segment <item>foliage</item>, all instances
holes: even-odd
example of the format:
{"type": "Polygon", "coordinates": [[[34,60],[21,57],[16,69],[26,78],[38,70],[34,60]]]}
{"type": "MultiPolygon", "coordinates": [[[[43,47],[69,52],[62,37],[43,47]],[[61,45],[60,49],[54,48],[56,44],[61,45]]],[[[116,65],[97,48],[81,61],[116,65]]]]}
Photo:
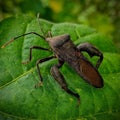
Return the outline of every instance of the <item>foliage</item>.
{"type": "MultiPolygon", "coordinates": [[[[49,48],[48,44],[43,40],[37,36],[33,35],[26,36],[15,41],[5,48],[0,50],[0,120],[9,120],[7,119],[17,120],[39,119],[40,120],[67,120],[65,119],[91,120],[95,119],[100,120],[119,120],[120,108],[120,93],[119,95],[120,87],[119,83],[120,79],[120,54],[117,53],[115,48],[113,42],[107,37],[96,32],[96,30],[81,24],[59,23],[52,23],[45,20],[41,19],[41,25],[46,34],[50,30],[53,36],[66,33],[70,34],[71,38],[76,45],[83,42],[90,42],[102,51],[104,55],[104,59],[100,67],[99,71],[104,79],[104,87],[100,89],[97,89],[91,86],[78,76],[75,71],[66,64],[65,64],[61,70],[71,90],[78,92],[81,97],[81,102],[79,106],[77,106],[77,99],[63,91],[53,78],[50,73],[51,66],[57,62],[56,59],[46,62],[40,65],[40,67],[44,82],[42,86],[36,89],[35,90],[34,86],[39,80],[35,64],[36,60],[51,55],[51,53],[47,52],[33,51],[33,58],[30,63],[25,65],[21,64],[22,61],[28,60],[29,56],[29,47],[34,45],[38,45],[43,46],[49,48]]],[[[42,34],[35,19],[27,16],[18,16],[6,19],[0,22],[0,46],[12,38],[21,34],[33,31],[42,34]]],[[[96,59],[92,59],[92,61],[96,62],[96,59]]]]}
{"type": "Polygon", "coordinates": [[[108,0],[64,0],[30,0],[32,1],[26,0],[11,0],[13,1],[7,0],[1,0],[0,3],[0,17],[1,19],[6,17],[9,16],[17,14],[28,14],[35,17],[38,12],[41,14],[41,18],[44,18],[51,21],[58,22],[63,22],[67,21],[68,22],[83,23],[93,27],[97,28],[97,30],[101,32],[110,37],[113,37],[114,42],[117,47],[118,47],[118,51],[120,51],[120,36],[119,38],[120,30],[119,28],[120,24],[120,14],[119,9],[120,7],[119,0],[109,0],[109,3],[108,0]]]}

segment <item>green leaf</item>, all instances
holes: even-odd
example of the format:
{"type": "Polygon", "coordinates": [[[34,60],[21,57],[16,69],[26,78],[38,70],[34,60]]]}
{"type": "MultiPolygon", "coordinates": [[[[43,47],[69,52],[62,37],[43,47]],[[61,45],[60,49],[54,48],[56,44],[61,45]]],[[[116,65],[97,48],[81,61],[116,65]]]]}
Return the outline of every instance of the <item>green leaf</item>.
{"type": "MultiPolygon", "coordinates": [[[[71,67],[66,64],[61,68],[61,72],[62,72],[67,82],[70,89],[78,93],[81,98],[81,102],[79,106],[77,106],[77,100],[72,96],[66,93],[57,83],[53,78],[50,73],[50,69],[57,61],[56,59],[50,60],[41,64],[40,67],[42,76],[44,81],[43,86],[38,88],[34,88],[34,86],[39,80],[36,68],[36,62],[38,59],[46,57],[52,55],[53,53],[42,51],[34,50],[32,54],[33,56],[32,60],[28,65],[21,64],[21,62],[28,60],[29,56],[29,48],[34,45],[39,45],[44,47],[49,48],[48,43],[47,43],[39,37],[32,34],[18,39],[3,49],[0,49],[0,120],[29,120],[37,119],[42,120],[67,120],[65,119],[74,120],[109,120],[119,120],[120,108],[120,93],[119,95],[120,87],[119,83],[120,79],[120,54],[117,53],[112,41],[95,30],[87,26],[69,23],[52,23],[45,20],[41,19],[40,24],[45,33],[51,31],[52,35],[55,36],[66,33],[70,34],[72,41],[77,45],[83,42],[90,42],[102,51],[104,55],[104,59],[99,69],[100,74],[103,76],[104,82],[104,87],[100,89],[95,88],[91,86],[82,79],[71,67]]],[[[26,16],[16,16],[4,20],[0,22],[0,47],[9,40],[15,37],[28,32],[34,31],[42,35],[42,33],[36,19],[26,16]]],[[[96,58],[89,59],[94,63],[96,62],[96,58]]]]}

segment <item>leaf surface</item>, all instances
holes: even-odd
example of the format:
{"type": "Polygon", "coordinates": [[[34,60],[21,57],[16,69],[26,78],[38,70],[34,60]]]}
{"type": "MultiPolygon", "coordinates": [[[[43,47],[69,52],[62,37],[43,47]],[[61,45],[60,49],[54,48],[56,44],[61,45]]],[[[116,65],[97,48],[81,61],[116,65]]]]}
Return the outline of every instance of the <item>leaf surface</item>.
{"type": "MultiPolygon", "coordinates": [[[[32,55],[33,55],[31,63],[25,65],[20,63],[29,59],[29,49],[31,46],[38,45],[49,49],[49,45],[44,40],[39,37],[32,34],[27,36],[22,37],[18,39],[3,49],[0,49],[0,120],[5,120],[9,119],[16,120],[32,119],[47,120],[64,120],[69,119],[74,120],[114,120],[112,119],[119,120],[120,118],[119,116],[120,112],[120,93],[119,95],[120,87],[119,83],[120,79],[120,54],[117,53],[113,43],[111,40],[101,34],[96,32],[96,30],[91,28],[87,26],[75,24],[67,23],[59,23],[57,24],[49,22],[45,20],[41,19],[40,24],[46,35],[48,31],[51,31],[52,35],[55,36],[63,34],[70,34],[72,42],[77,45],[84,42],[90,42],[102,51],[104,56],[104,59],[99,69],[100,74],[103,76],[104,82],[104,87],[100,89],[95,88],[91,86],[87,83],[81,78],[77,74],[71,67],[66,64],[60,69],[66,80],[70,89],[78,93],[81,98],[81,102],[79,106],[77,106],[77,101],[74,97],[69,95],[63,90],[61,88],[53,78],[50,73],[50,69],[57,61],[56,59],[50,60],[41,64],[40,67],[41,73],[44,81],[43,86],[38,88],[34,88],[34,86],[39,80],[36,68],[36,61],[39,59],[44,58],[53,54],[53,53],[45,51],[33,50],[32,55]]],[[[4,20],[0,22],[0,47],[6,42],[14,37],[18,36],[22,34],[34,31],[42,35],[37,20],[27,16],[16,16],[4,20]]],[[[97,58],[89,58],[94,64],[97,58]]]]}

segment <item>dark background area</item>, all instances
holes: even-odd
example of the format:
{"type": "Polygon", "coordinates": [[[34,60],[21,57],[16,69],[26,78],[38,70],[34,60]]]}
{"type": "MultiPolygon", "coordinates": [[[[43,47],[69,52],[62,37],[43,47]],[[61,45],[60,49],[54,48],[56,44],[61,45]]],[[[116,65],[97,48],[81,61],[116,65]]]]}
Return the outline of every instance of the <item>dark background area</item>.
{"type": "Polygon", "coordinates": [[[120,53],[120,50],[120,5],[120,0],[58,0],[60,1],[56,0],[0,0],[0,21],[7,17],[14,16],[12,15],[26,14],[35,17],[38,12],[40,13],[41,18],[43,18],[53,22],[70,22],[82,24],[85,24],[95,28],[100,32],[113,39],[114,42],[120,53]]]}

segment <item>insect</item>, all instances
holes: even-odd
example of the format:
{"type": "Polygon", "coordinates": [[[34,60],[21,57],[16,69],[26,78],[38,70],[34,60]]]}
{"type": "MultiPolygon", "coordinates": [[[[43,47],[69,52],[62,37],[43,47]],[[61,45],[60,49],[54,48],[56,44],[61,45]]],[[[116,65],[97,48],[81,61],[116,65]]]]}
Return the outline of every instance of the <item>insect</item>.
{"type": "MultiPolygon", "coordinates": [[[[48,38],[35,32],[29,32],[16,37],[4,44],[1,48],[3,48],[15,40],[23,36],[30,35],[28,34],[33,34],[38,36],[42,38],[43,40],[47,41],[50,47],[50,49],[41,47],[42,46],[34,46],[30,47],[30,53],[29,60],[23,63],[27,63],[31,61],[32,57],[32,51],[33,49],[37,49],[47,51],[53,52],[54,54],[55,55],[51,56],[41,59],[36,62],[37,69],[40,80],[39,85],[41,85],[43,81],[42,74],[41,76],[40,69],[39,64],[40,64],[51,59],[56,58],[58,59],[58,63],[51,67],[51,71],[50,69],[51,74],[56,81],[58,82],[62,89],[63,89],[69,94],[73,96],[78,99],[78,102],[80,102],[80,98],[79,94],[69,89],[64,77],[59,70],[63,65],[65,62],[69,64],[83,79],[91,85],[97,88],[99,88],[103,87],[103,79],[101,75],[99,74],[98,69],[103,59],[103,54],[95,47],[89,43],[83,43],[77,46],[74,45],[71,39],[69,34],[65,34],[52,37],[50,33],[48,38]],[[88,53],[90,57],[97,56],[99,57],[95,67],[83,54],[83,50],[84,51],[88,53]]],[[[42,31],[44,35],[44,33],[41,28],[41,32],[42,31]]]]}

